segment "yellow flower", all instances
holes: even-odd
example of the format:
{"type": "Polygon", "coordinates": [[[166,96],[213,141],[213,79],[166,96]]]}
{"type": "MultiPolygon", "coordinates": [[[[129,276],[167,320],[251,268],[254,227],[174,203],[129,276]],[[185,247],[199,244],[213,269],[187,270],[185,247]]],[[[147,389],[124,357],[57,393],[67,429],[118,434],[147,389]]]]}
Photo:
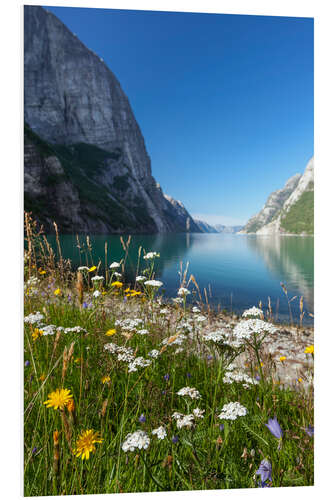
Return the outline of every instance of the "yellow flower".
{"type": "Polygon", "coordinates": [[[41,269],[39,271],[40,276],[41,275],[42,275],[46,274],[46,271],[41,269]]]}
{"type": "Polygon", "coordinates": [[[96,451],[94,444],[97,443],[102,443],[103,439],[100,437],[99,432],[95,432],[91,429],[89,430],[82,431],[76,442],[76,448],[72,449],[76,457],[80,457],[81,455],[82,460],[89,459],[89,454],[96,451]]]}
{"type": "Polygon", "coordinates": [[[116,281],[112,283],[111,286],[114,287],[121,288],[123,285],[123,283],[118,281],[116,281]]]}
{"type": "Polygon", "coordinates": [[[110,382],[111,380],[110,376],[103,376],[101,380],[102,383],[105,384],[110,382]]]}
{"type": "Polygon", "coordinates": [[[53,432],[53,438],[54,444],[56,447],[59,443],[59,431],[57,430],[53,432]]]}
{"type": "Polygon", "coordinates": [[[307,347],[306,348],[304,352],[304,353],[309,354],[313,354],[314,352],[314,345],[311,345],[307,347]]]}
{"type": "Polygon", "coordinates": [[[38,329],[39,328],[35,328],[32,334],[32,337],[35,342],[38,338],[43,336],[43,331],[38,329]]]}
{"type": "Polygon", "coordinates": [[[131,290],[131,296],[134,296],[132,297],[139,295],[143,294],[142,293],[142,292],[134,290],[131,290]]]}
{"type": "Polygon", "coordinates": [[[279,358],[281,362],[282,362],[286,360],[286,356],[282,356],[279,358]]]}
{"type": "Polygon", "coordinates": [[[303,379],[302,378],[298,378],[298,382],[301,383],[303,382],[303,379]]]}
{"type": "Polygon", "coordinates": [[[89,268],[89,272],[92,272],[98,268],[95,266],[93,266],[89,268]]]}
{"type": "Polygon", "coordinates": [[[75,364],[80,364],[82,359],[83,358],[78,357],[80,358],[77,358],[74,360],[75,364]]]}
{"type": "Polygon", "coordinates": [[[125,293],[129,293],[131,291],[129,287],[125,290],[124,291],[125,293]]]}
{"type": "Polygon", "coordinates": [[[62,409],[69,403],[69,401],[73,399],[73,397],[68,389],[55,389],[57,390],[53,392],[48,395],[48,400],[43,403],[44,404],[45,404],[47,408],[62,409]]]}
{"type": "Polygon", "coordinates": [[[115,334],[116,334],[116,329],[110,329],[104,334],[107,336],[111,336],[115,334]]]}
{"type": "Polygon", "coordinates": [[[69,400],[66,406],[67,406],[67,410],[71,413],[73,412],[75,408],[74,401],[72,398],[71,400],[69,400]]]}
{"type": "Polygon", "coordinates": [[[39,378],[39,380],[43,382],[46,378],[46,375],[43,373],[39,378]]]}
{"type": "Polygon", "coordinates": [[[61,295],[61,291],[60,288],[58,288],[54,291],[54,295],[58,296],[61,295]]]}

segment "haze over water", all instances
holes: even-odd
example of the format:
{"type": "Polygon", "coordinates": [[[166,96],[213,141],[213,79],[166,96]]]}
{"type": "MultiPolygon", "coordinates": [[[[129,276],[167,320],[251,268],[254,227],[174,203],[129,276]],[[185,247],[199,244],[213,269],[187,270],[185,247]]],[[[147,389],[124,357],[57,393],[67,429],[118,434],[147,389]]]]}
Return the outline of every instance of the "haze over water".
{"type": "MultiPolygon", "coordinates": [[[[165,297],[175,297],[179,286],[180,262],[185,267],[189,261],[188,278],[193,274],[202,292],[206,287],[210,304],[240,313],[245,309],[262,302],[265,308],[270,296],[273,312],[282,321],[287,321],[289,317],[288,304],[280,283],[284,283],[288,290],[289,299],[296,297],[291,303],[294,319],[299,320],[299,299],[303,295],[306,312],[313,313],[314,293],[314,237],[272,236],[268,237],[251,235],[213,234],[158,234],[156,235],[136,235],[132,236],[126,269],[127,276],[133,278],[137,265],[138,250],[141,245],[146,251],[156,251],[160,253],[160,258],[156,260],[156,277],[164,282],[165,297]]],[[[90,238],[94,265],[100,260],[103,268],[105,261],[105,241],[108,241],[108,265],[114,261],[118,261],[125,256],[118,235],[98,235],[90,238]]],[[[75,235],[62,235],[61,240],[63,257],[71,259],[74,267],[87,264],[84,252],[79,252],[75,235]]],[[[307,313],[304,318],[304,323],[312,324],[312,319],[307,313]]],[[[141,258],[139,273],[144,269],[146,262],[141,258]]],[[[47,236],[55,249],[54,236],[47,236]]],[[[80,235],[80,240],[83,244],[87,238],[80,235]]],[[[123,236],[125,242],[128,236],[123,236]]],[[[189,288],[194,288],[192,283],[189,288]]]]}

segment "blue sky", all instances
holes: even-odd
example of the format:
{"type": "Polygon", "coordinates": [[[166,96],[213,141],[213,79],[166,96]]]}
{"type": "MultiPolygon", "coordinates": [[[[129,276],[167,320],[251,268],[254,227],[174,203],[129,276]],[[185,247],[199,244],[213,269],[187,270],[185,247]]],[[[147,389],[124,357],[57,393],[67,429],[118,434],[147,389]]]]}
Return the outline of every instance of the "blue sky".
{"type": "Polygon", "coordinates": [[[45,7],[64,22],[86,45],[100,56],[115,74],[128,97],[146,142],[147,151],[151,158],[153,175],[166,193],[182,201],[190,213],[210,222],[233,224],[245,223],[250,216],[260,210],[271,192],[282,187],[289,177],[304,170],[307,162],[313,154],[313,20],[303,18],[175,13],[56,7],[45,7]]]}

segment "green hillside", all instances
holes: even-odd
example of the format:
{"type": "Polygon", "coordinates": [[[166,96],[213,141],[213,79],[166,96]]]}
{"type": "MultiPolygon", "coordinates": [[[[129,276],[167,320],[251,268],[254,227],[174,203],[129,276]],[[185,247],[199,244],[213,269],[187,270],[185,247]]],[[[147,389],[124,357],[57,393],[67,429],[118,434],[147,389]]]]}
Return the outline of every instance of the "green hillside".
{"type": "Polygon", "coordinates": [[[285,232],[290,233],[299,234],[303,233],[310,234],[314,234],[314,191],[312,190],[303,193],[299,199],[290,209],[286,214],[287,215],[281,217],[281,227],[285,232]]]}

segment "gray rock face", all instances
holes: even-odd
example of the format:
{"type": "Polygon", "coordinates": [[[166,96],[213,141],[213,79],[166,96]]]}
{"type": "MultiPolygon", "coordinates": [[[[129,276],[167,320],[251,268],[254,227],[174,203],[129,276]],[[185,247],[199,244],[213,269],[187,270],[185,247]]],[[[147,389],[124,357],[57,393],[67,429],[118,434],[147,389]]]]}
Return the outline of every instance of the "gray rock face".
{"type": "Polygon", "coordinates": [[[218,233],[218,230],[213,226],[204,221],[196,219],[194,219],[195,222],[198,227],[205,233],[218,233]]]}
{"type": "Polygon", "coordinates": [[[288,180],[283,188],[278,190],[271,193],[261,211],[257,214],[249,219],[249,220],[240,233],[254,233],[258,232],[261,228],[271,222],[272,220],[278,213],[282,208],[285,202],[289,197],[296,187],[301,177],[301,174],[296,174],[288,180]]]}
{"type": "MultiPolygon", "coordinates": [[[[127,222],[117,224],[114,210],[109,213],[107,208],[95,208],[79,214],[82,224],[72,226],[74,231],[93,232],[126,232],[163,232],[187,230],[184,214],[179,218],[175,217],[174,207],[163,195],[151,173],[151,164],[140,129],[135,119],[128,100],[115,76],[99,57],[85,46],[57,17],[38,6],[24,6],[24,119],[33,132],[46,142],[58,148],[55,155],[62,164],[62,156],[59,152],[59,146],[91,145],[89,152],[90,165],[75,164],[76,171],[71,173],[70,158],[67,162],[66,174],[68,184],[72,183],[72,191],[79,199],[81,208],[88,203],[82,185],[90,179],[93,184],[102,188],[101,193],[105,199],[126,214],[127,222]],[[101,161],[95,159],[103,155],[100,150],[106,153],[101,161]],[[93,225],[91,211],[97,219],[93,225]]],[[[31,163],[25,164],[27,181],[25,188],[27,195],[38,197],[38,191],[43,192],[42,181],[38,170],[34,170],[31,163]]],[[[75,212],[75,208],[71,206],[72,200],[64,200],[68,213],[75,212]]],[[[192,230],[198,230],[193,222],[192,230]]]]}

